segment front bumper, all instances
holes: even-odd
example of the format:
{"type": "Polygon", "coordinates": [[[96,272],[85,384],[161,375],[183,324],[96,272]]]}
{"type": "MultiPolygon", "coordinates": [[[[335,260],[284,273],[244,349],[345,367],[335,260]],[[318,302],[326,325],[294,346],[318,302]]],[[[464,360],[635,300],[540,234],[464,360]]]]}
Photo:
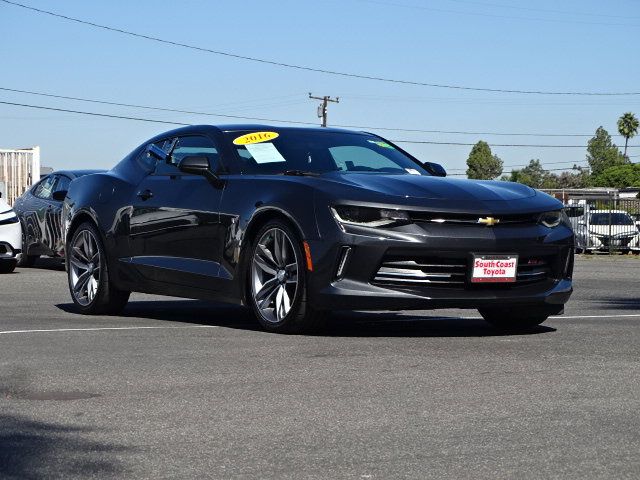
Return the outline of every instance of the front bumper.
{"type": "Polygon", "coordinates": [[[0,261],[17,261],[21,254],[21,250],[13,247],[10,243],[6,242],[0,241],[0,261]]]}
{"type": "MultiPolygon", "coordinates": [[[[550,311],[560,312],[572,293],[572,282],[574,238],[571,229],[562,226],[552,229],[537,225],[496,227],[436,225],[422,226],[412,225],[401,231],[386,232],[379,230],[375,232],[355,231],[340,232],[336,242],[327,247],[325,241],[310,242],[316,268],[309,276],[309,300],[314,308],[325,310],[395,310],[451,308],[469,308],[524,306],[548,306],[550,311]],[[467,276],[472,254],[516,254],[525,262],[515,284],[472,285],[467,276]],[[455,266],[457,272],[449,277],[456,282],[406,281],[386,281],[380,274],[389,259],[414,260],[420,265],[442,268],[455,266]],[[346,247],[351,249],[341,277],[336,276],[346,247]]],[[[429,274],[422,273],[423,278],[434,278],[429,274]]]]}
{"type": "Polygon", "coordinates": [[[597,251],[607,251],[611,248],[615,250],[625,250],[640,251],[640,235],[626,235],[616,236],[590,235],[586,250],[597,251]]]}
{"type": "Polygon", "coordinates": [[[15,219],[15,214],[12,212],[2,216],[0,226],[0,260],[5,261],[17,261],[21,253],[22,247],[22,231],[20,222],[15,219]]]}

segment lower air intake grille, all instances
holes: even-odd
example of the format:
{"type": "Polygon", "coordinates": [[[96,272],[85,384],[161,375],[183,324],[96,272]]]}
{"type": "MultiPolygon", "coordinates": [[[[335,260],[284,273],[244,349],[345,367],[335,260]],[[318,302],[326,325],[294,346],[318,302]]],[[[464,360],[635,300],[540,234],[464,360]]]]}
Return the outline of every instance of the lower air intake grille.
{"type": "MultiPolygon", "coordinates": [[[[469,260],[465,258],[420,257],[412,258],[394,256],[385,258],[374,278],[372,283],[398,286],[417,287],[421,286],[447,288],[464,288],[469,284],[468,279],[469,260]]],[[[516,285],[523,285],[543,281],[552,276],[552,266],[553,257],[538,257],[532,258],[524,257],[519,259],[517,274],[516,285]]]]}

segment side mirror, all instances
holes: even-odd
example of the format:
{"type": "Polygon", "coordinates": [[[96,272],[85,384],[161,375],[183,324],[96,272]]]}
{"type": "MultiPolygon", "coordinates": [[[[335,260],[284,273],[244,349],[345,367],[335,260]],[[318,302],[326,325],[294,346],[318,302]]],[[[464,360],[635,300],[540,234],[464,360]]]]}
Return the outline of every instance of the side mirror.
{"type": "Polygon", "coordinates": [[[67,194],[67,190],[59,190],[61,191],[57,191],[53,192],[52,196],[53,200],[61,202],[62,200],[63,202],[67,194]]]}
{"type": "Polygon", "coordinates": [[[215,187],[221,187],[222,181],[216,174],[211,171],[210,161],[207,156],[185,156],[180,162],[178,166],[179,170],[185,173],[205,176],[215,187]]]}
{"type": "Polygon", "coordinates": [[[164,162],[166,162],[168,155],[165,151],[158,147],[155,144],[151,144],[146,147],[147,154],[155,158],[164,162]]]}
{"type": "Polygon", "coordinates": [[[205,156],[185,156],[180,162],[178,166],[179,170],[185,173],[200,175],[205,175],[210,169],[210,165],[209,158],[205,156]]]}
{"type": "Polygon", "coordinates": [[[436,163],[430,162],[424,162],[423,165],[428,172],[435,176],[442,177],[446,177],[447,175],[446,171],[442,165],[436,163]]]}

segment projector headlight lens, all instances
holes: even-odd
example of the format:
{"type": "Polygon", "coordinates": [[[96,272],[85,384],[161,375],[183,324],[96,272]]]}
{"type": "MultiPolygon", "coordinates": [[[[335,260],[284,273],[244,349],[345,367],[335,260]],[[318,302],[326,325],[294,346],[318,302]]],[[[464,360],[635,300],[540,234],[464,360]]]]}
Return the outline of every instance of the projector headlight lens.
{"type": "Polygon", "coordinates": [[[340,224],[355,225],[369,227],[385,227],[409,224],[411,221],[409,215],[406,211],[389,209],[381,209],[369,207],[365,207],[344,205],[330,207],[334,217],[340,224]]]}
{"type": "Polygon", "coordinates": [[[566,216],[562,210],[546,212],[539,216],[538,222],[543,225],[549,228],[554,228],[558,226],[562,223],[567,223],[566,216]]]}

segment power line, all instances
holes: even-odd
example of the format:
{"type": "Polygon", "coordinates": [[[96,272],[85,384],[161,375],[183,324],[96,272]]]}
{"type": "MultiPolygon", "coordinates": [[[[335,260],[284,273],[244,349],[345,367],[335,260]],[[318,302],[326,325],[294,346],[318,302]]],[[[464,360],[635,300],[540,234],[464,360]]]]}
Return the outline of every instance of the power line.
{"type": "MultiPolygon", "coordinates": [[[[18,103],[14,102],[0,101],[0,104],[36,109],[78,114],[92,116],[148,122],[164,124],[188,126],[193,124],[171,121],[167,121],[137,117],[118,115],[58,108],[37,105],[18,103]]],[[[585,145],[548,145],[526,144],[488,144],[493,147],[529,147],[552,148],[585,148],[585,145]]],[[[431,144],[440,145],[473,146],[473,143],[447,142],[423,141],[397,140],[389,140],[396,143],[431,144]]],[[[627,148],[636,148],[640,146],[630,145],[627,148]]]]}
{"type": "MultiPolygon", "coordinates": [[[[524,20],[529,20],[545,22],[581,24],[588,25],[622,26],[631,27],[638,27],[638,24],[605,22],[599,22],[584,20],[549,18],[531,17],[489,13],[485,11],[481,12],[445,9],[419,5],[405,4],[395,2],[376,0],[359,0],[366,3],[405,8],[415,9],[445,13],[449,13],[461,15],[479,16],[483,17],[509,19],[524,20]]],[[[493,6],[498,6],[494,4],[493,6]]]]}
{"type": "Polygon", "coordinates": [[[23,90],[0,87],[0,90],[18,93],[22,93],[39,96],[77,101],[99,104],[151,110],[186,114],[230,118],[234,119],[273,122],[288,123],[306,125],[316,125],[315,123],[298,121],[273,119],[260,117],[250,117],[226,114],[207,112],[185,110],[161,107],[126,103],[84,98],[80,97],[66,96],[48,93],[23,90]]]}
{"type": "Polygon", "coordinates": [[[597,13],[581,12],[577,11],[545,9],[541,8],[516,5],[501,4],[467,0],[449,0],[447,1],[458,3],[481,6],[485,6],[503,8],[523,10],[540,12],[557,14],[578,15],[605,18],[632,19],[640,19],[640,17],[635,17],[597,13]]]}
{"type": "Polygon", "coordinates": [[[143,34],[104,25],[38,8],[9,0],[0,0],[3,3],[61,19],[121,34],[174,46],[227,57],[242,60],[271,65],[286,68],[338,76],[390,83],[459,90],[492,92],[497,93],[509,93],[539,95],[564,95],[587,96],[632,96],[640,95],[640,92],[578,92],[511,89],[473,87],[448,84],[429,83],[411,80],[405,80],[361,74],[331,70],[323,68],[300,65],[282,62],[232,53],[227,51],[211,49],[143,34]]]}
{"type": "MultiPolygon", "coordinates": [[[[542,144],[502,144],[490,143],[490,147],[527,147],[550,148],[586,148],[586,145],[564,145],[542,144]]],[[[412,140],[392,140],[397,143],[416,144],[450,145],[455,146],[474,146],[476,143],[452,142],[426,141],[412,140]]],[[[640,146],[633,146],[629,145],[628,148],[636,148],[640,146]]]]}
{"type": "Polygon", "coordinates": [[[117,115],[99,113],[82,111],[34,105],[0,101],[0,104],[29,108],[71,113],[84,115],[110,118],[131,120],[156,123],[174,125],[178,125],[187,126],[192,124],[169,121],[166,121],[136,117],[117,115]]]}
{"type": "MultiPolygon", "coordinates": [[[[311,122],[255,117],[248,117],[210,112],[199,111],[126,103],[96,99],[63,95],[4,87],[0,87],[0,91],[4,91],[60,99],[91,103],[168,112],[196,115],[231,118],[235,119],[250,120],[308,125],[315,125],[315,123],[311,122]]],[[[440,134],[473,135],[502,136],[554,137],[582,137],[586,138],[594,136],[591,134],[577,134],[539,133],[511,132],[483,132],[417,129],[377,126],[337,124],[333,126],[344,128],[350,128],[378,130],[398,132],[440,134]]]]}

